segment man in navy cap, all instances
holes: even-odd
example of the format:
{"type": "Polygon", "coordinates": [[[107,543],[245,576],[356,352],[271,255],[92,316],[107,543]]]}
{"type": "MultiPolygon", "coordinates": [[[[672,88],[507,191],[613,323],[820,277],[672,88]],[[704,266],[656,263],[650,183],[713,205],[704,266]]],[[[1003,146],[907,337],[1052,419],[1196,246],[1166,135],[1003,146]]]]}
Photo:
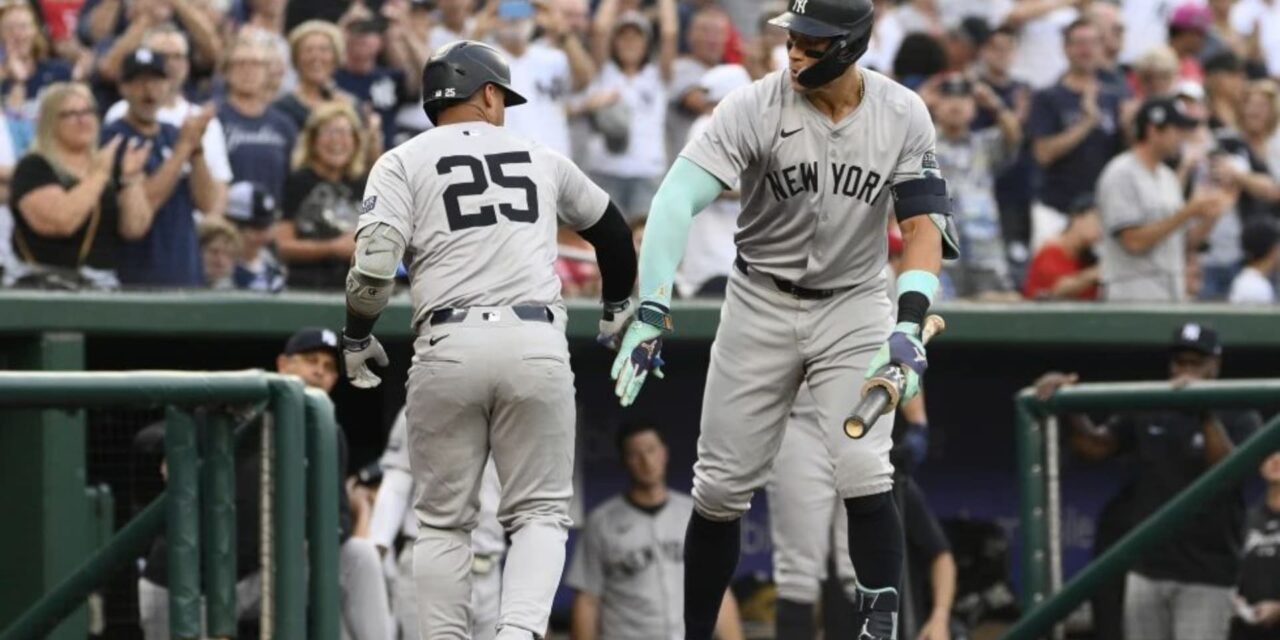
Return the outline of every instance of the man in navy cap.
{"type": "Polygon", "coordinates": [[[285,287],[285,271],[274,251],[272,227],[281,216],[278,201],[263,188],[251,182],[244,181],[233,184],[228,191],[226,217],[234,223],[240,233],[241,251],[237,259],[232,278],[235,288],[248,290],[278,292],[285,287]]]}
{"type": "MultiPolygon", "coordinates": [[[[1124,590],[1124,631],[1126,639],[1199,640],[1225,637],[1233,610],[1232,591],[1239,569],[1238,554],[1243,535],[1244,501],[1240,486],[1209,503],[1162,545],[1147,552],[1127,574],[1124,590]]],[[[1065,415],[1071,447],[1083,458],[1095,461],[1130,453],[1132,477],[1129,522],[1136,524],[1152,515],[1260,428],[1262,421],[1257,411],[1156,411],[1114,415],[1101,425],[1095,425],[1086,414],[1065,415]]],[[[1177,386],[1220,377],[1222,344],[1216,331],[1207,325],[1191,322],[1178,327],[1171,340],[1169,367],[1171,381],[1177,386]]],[[[1075,374],[1048,373],[1035,383],[1042,399],[1079,379],[1075,374]]]]}
{"type": "Polygon", "coordinates": [[[101,135],[104,142],[120,135],[127,144],[151,143],[150,154],[145,164],[143,181],[147,197],[155,212],[148,233],[140,241],[123,243],[120,256],[119,275],[123,285],[150,287],[199,287],[204,285],[193,211],[220,211],[221,186],[212,176],[202,154],[202,136],[215,112],[206,108],[187,118],[181,129],[159,121],[158,114],[170,92],[164,56],[150,49],[141,47],[130,54],[122,64],[120,89],[128,105],[125,116],[103,127],[101,135]]]}

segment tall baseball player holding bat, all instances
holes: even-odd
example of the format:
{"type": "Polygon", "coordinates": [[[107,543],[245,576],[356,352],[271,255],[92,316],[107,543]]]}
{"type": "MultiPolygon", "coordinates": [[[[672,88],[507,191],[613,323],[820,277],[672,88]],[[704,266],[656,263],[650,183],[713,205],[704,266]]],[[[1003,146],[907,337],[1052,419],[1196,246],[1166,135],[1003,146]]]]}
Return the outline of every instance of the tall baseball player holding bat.
{"type": "Polygon", "coordinates": [[[573,377],[564,330],[566,314],[554,268],[558,219],[574,227],[596,248],[606,301],[602,334],[616,333],[629,315],[627,302],[635,281],[635,253],[630,231],[616,206],[565,157],[503,130],[505,108],[526,102],[512,87],[509,65],[492,46],[462,40],[437,50],[423,71],[424,110],[436,126],[382,156],[372,170],[366,190],[347,287],[347,323],[343,333],[346,368],[354,387],[373,387],[379,383],[368,362],[386,365],[386,354],[370,332],[391,295],[397,264],[407,255],[417,336],[408,382],[406,411],[411,465],[419,489],[414,506],[420,524],[413,552],[421,640],[470,639],[473,560],[470,532],[476,527],[481,479],[491,453],[502,485],[498,519],[511,539],[502,584],[496,640],[541,639],[563,567],[572,487],[575,414],[573,377]]]}
{"type": "Polygon", "coordinates": [[[856,568],[860,638],[889,639],[895,635],[903,552],[901,521],[889,493],[892,484],[889,421],[857,440],[845,437],[842,427],[867,373],[891,362],[908,367],[902,399],[914,397],[927,364],[920,330],[937,287],[941,258],[958,256],[949,223],[949,203],[934,155],[935,133],[924,101],[903,86],[854,64],[867,48],[874,20],[871,0],[794,0],[790,10],[771,22],[789,31],[789,67],[735,92],[718,105],[708,130],[684,149],[654,199],[641,253],[641,303],[612,370],[621,404],[629,406],[658,362],[664,336],[675,327],[668,310],[673,280],[693,217],[740,176],[743,202],[736,241],[740,256],[729,282],[706,383],[693,493],[695,508],[685,537],[685,629],[688,640],[710,639],[721,596],[733,575],[739,555],[740,520],[754,491],[764,484],[780,442],[789,409],[802,379],[812,389],[820,423],[827,426],[838,492],[846,505],[851,563],[856,568]],[[905,243],[896,325],[885,293],[887,244],[884,232],[891,212],[899,219],[905,243]]]}

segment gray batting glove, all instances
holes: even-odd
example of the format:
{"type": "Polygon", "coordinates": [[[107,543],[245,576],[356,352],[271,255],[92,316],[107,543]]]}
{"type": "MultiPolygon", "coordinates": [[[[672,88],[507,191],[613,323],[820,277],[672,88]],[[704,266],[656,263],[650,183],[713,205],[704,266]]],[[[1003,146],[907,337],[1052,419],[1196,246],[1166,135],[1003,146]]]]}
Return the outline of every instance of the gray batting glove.
{"type": "Polygon", "coordinates": [[[602,319],[598,322],[599,331],[596,342],[612,350],[617,350],[622,335],[633,318],[635,311],[635,306],[630,298],[617,302],[603,301],[602,319]]]}
{"type": "Polygon", "coordinates": [[[369,366],[369,361],[373,360],[377,365],[383,367],[388,366],[389,360],[383,347],[372,334],[362,339],[353,339],[343,335],[343,355],[346,373],[353,387],[364,389],[370,389],[378,386],[382,379],[373,373],[369,366]]]}

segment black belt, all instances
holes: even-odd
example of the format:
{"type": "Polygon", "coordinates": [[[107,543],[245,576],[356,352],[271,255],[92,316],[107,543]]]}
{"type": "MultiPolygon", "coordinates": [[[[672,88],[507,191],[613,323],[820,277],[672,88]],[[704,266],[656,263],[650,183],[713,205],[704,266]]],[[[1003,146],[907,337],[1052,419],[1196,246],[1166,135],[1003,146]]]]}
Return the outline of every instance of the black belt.
{"type": "MultiPolygon", "coordinates": [[[[834,289],[813,289],[800,286],[794,283],[777,277],[769,276],[778,290],[782,292],[803,300],[818,300],[827,299],[844,292],[848,291],[854,287],[846,287],[834,289]]],[[[749,264],[738,254],[735,259],[735,267],[744,275],[749,275],[749,264]]]]}
{"type": "MultiPolygon", "coordinates": [[[[537,321],[550,323],[555,320],[551,310],[547,307],[542,305],[521,305],[510,307],[517,318],[526,321],[537,321]]],[[[433,311],[428,318],[429,326],[462,322],[468,317],[469,309],[458,309],[446,308],[433,311]]],[[[494,312],[480,312],[484,313],[496,313],[494,312]]]]}

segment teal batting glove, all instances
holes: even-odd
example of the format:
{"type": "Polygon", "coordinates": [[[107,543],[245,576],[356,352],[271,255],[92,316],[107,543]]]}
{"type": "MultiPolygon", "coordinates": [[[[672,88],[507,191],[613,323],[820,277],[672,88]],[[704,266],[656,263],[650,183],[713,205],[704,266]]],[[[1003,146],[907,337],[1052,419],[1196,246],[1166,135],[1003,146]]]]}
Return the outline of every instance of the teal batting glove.
{"type": "Polygon", "coordinates": [[[909,401],[919,393],[921,380],[928,366],[925,348],[921,339],[921,325],[911,322],[900,322],[895,327],[889,338],[876,354],[868,366],[865,376],[868,380],[875,376],[880,369],[889,364],[901,366],[906,374],[906,382],[902,391],[899,404],[909,401]]]}
{"type": "Polygon", "coordinates": [[[615,383],[615,393],[624,408],[632,405],[650,372],[659,379],[664,378],[661,368],[664,364],[661,357],[662,338],[671,328],[669,310],[660,304],[644,301],[637,312],[636,321],[631,323],[623,337],[611,370],[611,378],[615,383]]]}

